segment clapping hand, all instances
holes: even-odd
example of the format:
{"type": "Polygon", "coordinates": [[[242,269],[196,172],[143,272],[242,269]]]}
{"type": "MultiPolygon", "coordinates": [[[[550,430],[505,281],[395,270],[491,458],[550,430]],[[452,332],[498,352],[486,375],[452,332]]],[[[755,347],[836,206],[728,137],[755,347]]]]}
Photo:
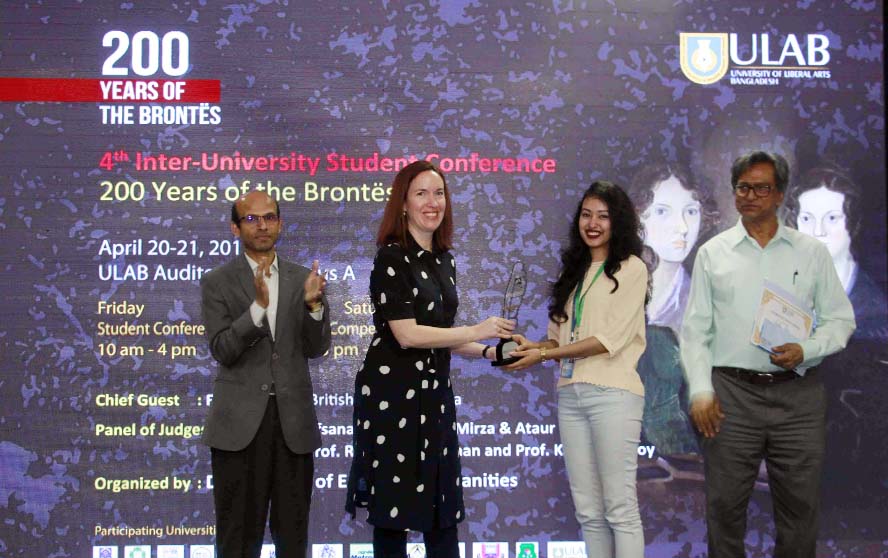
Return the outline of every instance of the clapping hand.
{"type": "Polygon", "coordinates": [[[306,306],[313,312],[319,310],[322,303],[322,299],[326,285],[326,280],[323,276],[319,274],[319,260],[314,260],[309,274],[304,283],[304,298],[306,306]]]}
{"type": "Polygon", "coordinates": [[[254,278],[254,285],[256,296],[256,303],[263,308],[267,308],[269,303],[269,293],[268,286],[265,279],[271,276],[271,266],[274,256],[270,257],[263,257],[259,258],[258,266],[254,278]]]}

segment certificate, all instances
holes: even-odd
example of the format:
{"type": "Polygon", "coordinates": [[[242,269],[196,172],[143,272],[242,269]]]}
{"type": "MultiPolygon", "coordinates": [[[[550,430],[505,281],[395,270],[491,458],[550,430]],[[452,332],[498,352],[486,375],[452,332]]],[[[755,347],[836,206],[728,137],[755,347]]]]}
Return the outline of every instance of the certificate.
{"type": "Polygon", "coordinates": [[[814,315],[812,310],[808,308],[793,295],[770,281],[765,281],[763,288],[759,306],[756,312],[751,340],[751,343],[771,353],[773,347],[789,343],[797,343],[808,338],[812,331],[814,323],[814,315]]]}

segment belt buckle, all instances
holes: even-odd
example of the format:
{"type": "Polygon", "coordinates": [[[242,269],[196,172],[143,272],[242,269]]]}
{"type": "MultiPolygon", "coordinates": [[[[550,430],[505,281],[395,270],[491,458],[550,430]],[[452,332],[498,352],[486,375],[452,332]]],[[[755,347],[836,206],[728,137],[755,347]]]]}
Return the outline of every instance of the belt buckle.
{"type": "Polygon", "coordinates": [[[767,384],[771,384],[775,382],[775,377],[773,373],[767,372],[763,372],[765,373],[759,373],[758,376],[761,377],[762,383],[767,384]]]}

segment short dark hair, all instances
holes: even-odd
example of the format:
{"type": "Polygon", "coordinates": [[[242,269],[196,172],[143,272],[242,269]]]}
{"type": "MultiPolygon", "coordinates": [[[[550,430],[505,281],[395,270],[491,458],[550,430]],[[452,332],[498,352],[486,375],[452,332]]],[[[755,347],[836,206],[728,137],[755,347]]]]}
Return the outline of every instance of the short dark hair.
{"type": "Polygon", "coordinates": [[[845,226],[851,240],[851,254],[857,260],[861,254],[860,237],[863,219],[862,194],[860,186],[852,179],[849,172],[845,169],[832,163],[826,163],[808,170],[789,192],[786,198],[786,223],[793,228],[797,228],[797,222],[800,211],[800,196],[808,191],[817,189],[822,186],[831,191],[845,195],[842,209],[845,215],[845,226]]]}
{"type": "MultiPolygon", "coordinates": [[[[720,214],[710,188],[703,183],[693,180],[689,169],[683,165],[678,163],[661,161],[647,164],[638,171],[631,181],[627,192],[637,211],[642,215],[650,208],[654,198],[654,190],[658,185],[674,176],[680,183],[682,188],[689,191],[693,199],[699,202],[701,206],[701,222],[697,245],[702,245],[717,228],[720,214]]],[[[689,263],[694,261],[693,250],[686,259],[689,263]]],[[[642,239],[647,232],[643,231],[642,239]]]]}
{"type": "MultiPolygon", "coordinates": [[[[241,217],[238,212],[237,208],[240,198],[232,203],[231,210],[231,222],[239,227],[241,217]]],[[[275,211],[279,218],[280,216],[280,212],[279,203],[277,199],[271,198],[275,204],[275,211]]]]}
{"type": "Polygon", "coordinates": [[[789,166],[785,158],[778,154],[761,151],[756,151],[739,157],[733,163],[731,169],[731,183],[732,187],[736,186],[740,176],[749,170],[754,164],[765,163],[771,164],[774,170],[775,180],[775,185],[780,193],[784,193],[789,182],[790,172],[789,166]]]}

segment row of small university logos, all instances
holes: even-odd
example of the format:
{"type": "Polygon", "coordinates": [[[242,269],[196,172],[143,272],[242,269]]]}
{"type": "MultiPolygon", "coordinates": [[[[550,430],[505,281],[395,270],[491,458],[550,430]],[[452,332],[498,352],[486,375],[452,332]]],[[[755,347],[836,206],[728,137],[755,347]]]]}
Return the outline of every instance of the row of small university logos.
{"type": "MultiPolygon", "coordinates": [[[[213,545],[128,545],[124,546],[110,545],[93,546],[93,558],[215,558],[215,550],[213,545]]],[[[506,542],[479,542],[471,543],[471,558],[540,558],[540,546],[538,542],[522,541],[514,544],[514,555],[510,557],[510,544],[506,542]]],[[[373,558],[373,546],[368,543],[353,543],[348,546],[348,555],[345,554],[345,544],[312,544],[312,558],[373,558]]],[[[583,541],[548,541],[546,547],[548,558],[587,558],[583,541]]],[[[426,558],[424,543],[407,543],[407,558],[426,558]]],[[[263,544],[260,558],[275,558],[274,544],[263,544]]],[[[460,558],[467,558],[466,543],[459,543],[460,558]]]]}

